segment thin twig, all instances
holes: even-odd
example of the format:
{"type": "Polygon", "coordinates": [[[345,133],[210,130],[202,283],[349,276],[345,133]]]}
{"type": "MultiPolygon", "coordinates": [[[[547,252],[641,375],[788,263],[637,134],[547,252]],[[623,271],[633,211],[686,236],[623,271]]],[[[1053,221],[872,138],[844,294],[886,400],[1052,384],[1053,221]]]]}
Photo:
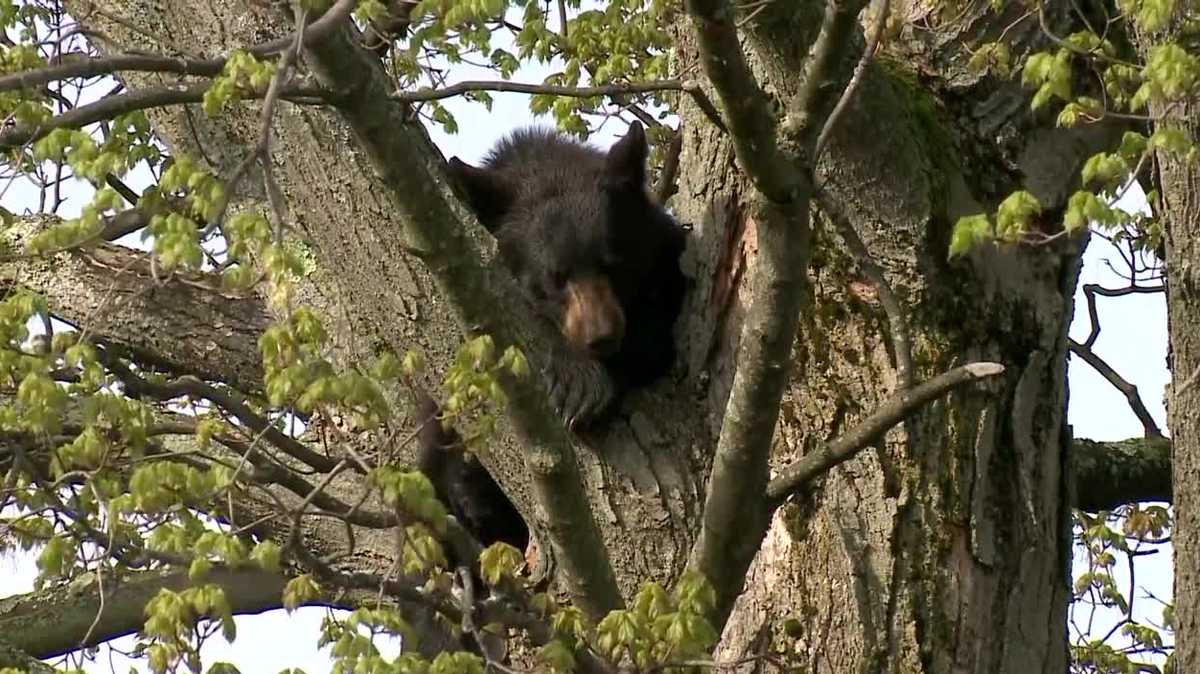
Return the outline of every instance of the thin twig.
{"type": "Polygon", "coordinates": [[[869,251],[854,227],[826,190],[818,188],[818,197],[834,223],[863,274],[870,280],[875,289],[888,320],[899,389],[911,388],[915,377],[910,332],[904,308],[882,269],[869,251]]]}
{"type": "MultiPolygon", "coordinates": [[[[24,125],[11,127],[0,133],[0,149],[13,149],[37,140],[58,128],[79,128],[131,112],[173,105],[201,103],[210,83],[200,83],[181,86],[165,86],[138,90],[107,97],[93,103],[78,107],[35,125],[24,125]]],[[[286,87],[280,94],[283,99],[298,102],[319,101],[323,103],[336,103],[336,97],[332,92],[309,86],[286,87]]],[[[243,98],[259,98],[266,92],[239,92],[243,98]]]]}
{"type": "Polygon", "coordinates": [[[606,96],[611,97],[632,94],[665,91],[681,91],[689,94],[709,119],[722,130],[726,128],[717,109],[707,97],[698,83],[690,80],[664,80],[578,87],[516,82],[500,80],[480,80],[476,81],[464,81],[438,88],[423,88],[412,91],[396,91],[390,96],[393,100],[410,103],[440,100],[472,92],[483,91],[548,95],[579,98],[588,98],[606,96]]]}
{"type": "Polygon", "coordinates": [[[1072,339],[1068,343],[1070,352],[1078,356],[1091,366],[1099,374],[1115,388],[1123,394],[1133,412],[1143,426],[1145,437],[1163,437],[1163,434],[1142,400],[1138,388],[1126,380],[1102,358],[1087,344],[1078,342],[1072,339]]]}
{"type": "Polygon", "coordinates": [[[850,80],[832,111],[826,119],[815,145],[812,155],[812,166],[815,167],[833,129],[852,99],[868,66],[878,47],[886,24],[890,8],[890,0],[880,0],[881,6],[877,17],[865,48],[857,64],[850,80]]]}

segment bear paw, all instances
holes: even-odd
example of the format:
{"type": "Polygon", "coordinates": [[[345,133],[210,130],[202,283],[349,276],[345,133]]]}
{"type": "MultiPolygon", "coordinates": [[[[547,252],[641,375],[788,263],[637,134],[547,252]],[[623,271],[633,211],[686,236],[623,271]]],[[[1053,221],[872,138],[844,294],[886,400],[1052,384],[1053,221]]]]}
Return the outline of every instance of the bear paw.
{"type": "Polygon", "coordinates": [[[596,360],[579,358],[568,358],[559,361],[546,372],[546,383],[553,410],[570,431],[581,430],[597,421],[611,408],[617,397],[617,385],[603,364],[596,360]]]}

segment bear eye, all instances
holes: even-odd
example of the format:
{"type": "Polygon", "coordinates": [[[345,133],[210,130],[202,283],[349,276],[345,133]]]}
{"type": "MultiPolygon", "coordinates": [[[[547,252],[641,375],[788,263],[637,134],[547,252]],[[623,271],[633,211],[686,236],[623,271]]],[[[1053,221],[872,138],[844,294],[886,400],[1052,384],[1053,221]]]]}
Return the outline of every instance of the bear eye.
{"type": "Polygon", "coordinates": [[[622,256],[616,253],[609,252],[602,255],[601,260],[600,260],[603,267],[607,269],[611,269],[620,266],[623,261],[622,256]]]}
{"type": "Polygon", "coordinates": [[[552,271],[551,275],[551,279],[555,287],[559,289],[565,287],[568,277],[566,270],[562,269],[557,269],[552,271]]]}

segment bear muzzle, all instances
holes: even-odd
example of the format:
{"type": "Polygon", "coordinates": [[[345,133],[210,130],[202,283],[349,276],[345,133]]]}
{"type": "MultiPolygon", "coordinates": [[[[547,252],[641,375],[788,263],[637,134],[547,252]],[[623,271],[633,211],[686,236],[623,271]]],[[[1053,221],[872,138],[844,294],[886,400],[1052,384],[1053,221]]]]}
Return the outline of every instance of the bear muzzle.
{"type": "Polygon", "coordinates": [[[562,331],[567,342],[574,348],[600,358],[611,356],[620,349],[625,330],[625,314],[608,279],[600,275],[589,275],[568,280],[564,299],[562,331]]]}

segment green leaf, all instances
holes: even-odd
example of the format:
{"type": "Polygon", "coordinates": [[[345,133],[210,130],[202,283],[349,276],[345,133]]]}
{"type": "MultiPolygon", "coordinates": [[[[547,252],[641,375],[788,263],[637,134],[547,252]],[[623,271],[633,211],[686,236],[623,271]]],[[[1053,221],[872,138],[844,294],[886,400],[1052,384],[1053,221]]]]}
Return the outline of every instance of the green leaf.
{"type": "Polygon", "coordinates": [[[46,544],[37,558],[36,563],[39,570],[39,576],[43,578],[58,578],[66,575],[68,569],[74,564],[75,556],[75,550],[66,537],[55,535],[46,544]]]}
{"type": "Polygon", "coordinates": [[[480,555],[480,566],[483,579],[489,586],[495,586],[504,578],[515,578],[518,569],[524,564],[524,558],[522,552],[513,546],[503,542],[497,542],[484,549],[480,555]]]}
{"type": "Polygon", "coordinates": [[[275,572],[280,570],[281,547],[273,541],[265,540],[256,545],[250,554],[250,559],[256,563],[265,570],[275,572]]]}
{"type": "Polygon", "coordinates": [[[1002,202],[998,209],[996,219],[996,237],[1006,242],[1017,242],[1028,230],[1031,219],[1042,211],[1041,203],[1029,192],[1022,190],[1013,193],[1002,202]]]}
{"type": "Polygon", "coordinates": [[[951,259],[964,255],[976,246],[992,239],[992,228],[991,223],[985,214],[977,214],[970,216],[964,216],[957,221],[952,232],[949,253],[951,259]]]}
{"type": "Polygon", "coordinates": [[[320,596],[320,589],[314,578],[309,574],[305,574],[292,579],[286,584],[282,594],[283,607],[290,613],[301,605],[314,600],[320,596]]]}

